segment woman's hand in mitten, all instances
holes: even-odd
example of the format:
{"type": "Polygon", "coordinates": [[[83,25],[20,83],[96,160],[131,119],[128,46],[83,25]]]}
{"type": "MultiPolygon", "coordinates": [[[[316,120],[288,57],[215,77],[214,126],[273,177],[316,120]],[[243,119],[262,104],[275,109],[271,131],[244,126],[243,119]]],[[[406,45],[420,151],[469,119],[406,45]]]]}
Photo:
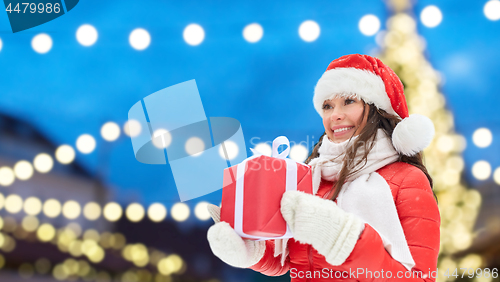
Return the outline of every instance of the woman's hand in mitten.
{"type": "Polygon", "coordinates": [[[247,268],[257,263],[264,255],[266,247],[265,241],[255,241],[242,239],[227,222],[220,222],[220,208],[214,205],[208,205],[209,212],[213,219],[215,224],[209,228],[207,236],[212,252],[224,262],[234,267],[247,268]]]}
{"type": "Polygon", "coordinates": [[[361,220],[353,214],[347,213],[337,206],[335,202],[312,195],[297,191],[288,191],[284,193],[281,202],[281,212],[292,232],[295,239],[300,242],[310,244],[321,254],[325,256],[327,262],[333,265],[341,265],[345,261],[352,251],[356,243],[363,228],[363,224],[361,220]]]}

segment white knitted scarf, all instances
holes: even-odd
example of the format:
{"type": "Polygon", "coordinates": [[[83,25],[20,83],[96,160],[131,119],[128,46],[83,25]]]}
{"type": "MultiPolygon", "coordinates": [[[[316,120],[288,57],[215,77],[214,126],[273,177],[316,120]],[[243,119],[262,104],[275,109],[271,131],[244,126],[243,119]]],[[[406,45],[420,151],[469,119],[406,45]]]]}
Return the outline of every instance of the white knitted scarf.
{"type": "MultiPolygon", "coordinates": [[[[355,204],[360,202],[358,198],[367,195],[374,198],[373,193],[365,193],[359,189],[350,189],[356,193],[345,193],[350,183],[361,175],[371,173],[397,160],[399,156],[395,150],[390,139],[382,129],[378,129],[374,144],[368,155],[366,164],[363,162],[354,169],[354,171],[359,170],[348,178],[337,198],[337,203],[339,207],[360,217],[364,222],[368,222],[379,234],[384,242],[384,246],[394,258],[402,263],[407,269],[411,269],[414,264],[400,223],[398,217],[391,191],[388,185],[381,188],[389,191],[381,191],[375,194],[376,199],[371,198],[364,201],[374,203],[369,207],[358,207],[352,208],[355,204]],[[402,250],[402,254],[394,254],[393,250],[402,250]]],[[[357,136],[341,143],[334,143],[325,135],[322,140],[322,144],[318,150],[320,156],[308,162],[312,169],[313,192],[316,194],[322,179],[333,181],[337,180],[343,164],[347,148],[353,144],[357,136]]],[[[282,255],[281,260],[282,266],[288,254],[287,244],[288,239],[275,240],[275,251],[274,256],[282,255]]],[[[364,145],[357,149],[355,163],[364,156],[364,145]]]]}
{"type": "MultiPolygon", "coordinates": [[[[319,156],[308,163],[312,167],[313,173],[313,192],[316,194],[322,178],[329,181],[333,181],[337,180],[342,167],[346,152],[348,147],[352,145],[359,136],[354,136],[351,140],[347,140],[341,143],[334,143],[325,135],[322,140],[322,144],[318,150],[319,156]]],[[[374,144],[368,155],[366,164],[362,163],[354,168],[355,173],[345,180],[349,182],[362,175],[373,172],[397,160],[399,156],[395,150],[390,139],[386,135],[382,129],[378,129],[374,144]]],[[[363,156],[365,152],[365,146],[361,146],[357,150],[354,163],[357,163],[363,156]]]]}

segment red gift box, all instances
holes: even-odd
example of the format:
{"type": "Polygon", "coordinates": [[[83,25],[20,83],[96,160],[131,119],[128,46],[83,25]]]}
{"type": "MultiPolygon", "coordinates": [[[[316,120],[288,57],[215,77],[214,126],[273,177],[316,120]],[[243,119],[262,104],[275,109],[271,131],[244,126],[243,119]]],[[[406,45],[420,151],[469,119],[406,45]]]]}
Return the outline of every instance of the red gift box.
{"type": "Polygon", "coordinates": [[[224,175],[221,214],[221,220],[229,223],[241,237],[248,239],[271,239],[288,238],[292,236],[280,211],[280,204],[283,193],[288,190],[297,190],[312,194],[312,177],[310,166],[287,159],[262,156],[252,157],[237,165],[224,170],[224,175]]]}

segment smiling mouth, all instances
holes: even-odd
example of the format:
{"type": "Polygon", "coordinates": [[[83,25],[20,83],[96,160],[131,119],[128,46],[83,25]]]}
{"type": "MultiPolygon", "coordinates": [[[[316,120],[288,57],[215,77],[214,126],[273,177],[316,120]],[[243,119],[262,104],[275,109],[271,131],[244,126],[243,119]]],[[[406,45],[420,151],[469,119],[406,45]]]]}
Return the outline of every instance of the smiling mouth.
{"type": "Polygon", "coordinates": [[[355,127],[353,126],[351,127],[346,127],[337,129],[332,132],[337,133],[338,133],[350,130],[351,129],[355,127]]]}

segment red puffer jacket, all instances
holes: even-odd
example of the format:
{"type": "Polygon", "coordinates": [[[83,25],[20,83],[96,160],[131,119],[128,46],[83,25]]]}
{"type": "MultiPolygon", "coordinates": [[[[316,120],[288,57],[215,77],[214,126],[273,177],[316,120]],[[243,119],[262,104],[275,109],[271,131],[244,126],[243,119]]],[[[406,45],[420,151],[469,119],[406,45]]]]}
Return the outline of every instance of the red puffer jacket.
{"type": "MultiPolygon", "coordinates": [[[[395,162],[376,171],[389,183],[401,224],[412,256],[416,264],[410,273],[402,264],[392,258],[390,254],[385,250],[381,237],[370,225],[366,224],[352,252],[345,262],[339,266],[334,266],[327,263],[324,256],[320,254],[310,245],[300,243],[292,239],[288,241],[289,254],[283,267],[280,262],[280,256],[274,257],[274,240],[266,241],[266,251],[263,258],[250,268],[272,277],[282,275],[290,271],[291,282],[304,281],[424,281],[434,281],[437,276],[436,268],[440,239],[440,217],[437,204],[434,197],[428,180],[423,172],[415,166],[401,162],[395,162]]],[[[332,186],[332,182],[322,181],[316,196],[325,197],[332,186]]]]}

